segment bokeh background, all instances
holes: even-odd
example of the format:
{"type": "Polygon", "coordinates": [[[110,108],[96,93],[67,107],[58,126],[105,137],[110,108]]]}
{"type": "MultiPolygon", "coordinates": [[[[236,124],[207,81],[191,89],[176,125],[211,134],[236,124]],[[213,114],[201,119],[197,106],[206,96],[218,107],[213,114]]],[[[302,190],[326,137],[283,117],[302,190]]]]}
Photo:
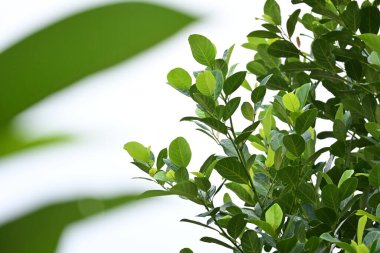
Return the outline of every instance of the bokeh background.
{"type": "MultiPolygon", "coordinates": [[[[158,0],[149,2],[165,6],[195,17],[195,21],[166,40],[127,61],[80,80],[70,87],[51,96],[19,115],[14,122],[16,128],[35,138],[48,135],[64,134],[70,136],[70,140],[57,144],[30,149],[0,158],[0,226],[29,212],[50,203],[84,197],[106,197],[139,192],[158,187],[145,181],[131,178],[144,175],[130,163],[129,155],[122,148],[125,142],[135,140],[151,147],[156,154],[178,136],[186,137],[192,147],[193,155],[190,170],[197,171],[200,165],[210,154],[220,152],[219,148],[194,129],[193,124],[179,122],[180,117],[194,115],[194,104],[189,100],[166,84],[166,74],[170,69],[180,66],[189,71],[199,70],[203,68],[193,60],[187,41],[189,35],[194,33],[203,34],[212,40],[218,49],[218,57],[222,56],[224,50],[236,43],[231,63],[240,63],[237,69],[243,70],[252,57],[252,52],[241,47],[250,31],[259,28],[260,24],[255,18],[261,17],[264,1],[252,0],[225,0],[221,1],[203,0],[158,0]]],[[[198,242],[204,235],[217,236],[208,231],[189,224],[178,222],[182,218],[191,218],[204,210],[177,197],[162,197],[137,202],[74,223],[66,228],[60,240],[57,253],[108,252],[177,252],[184,247],[189,247],[198,253],[204,253],[212,251],[227,252],[217,246],[198,242]]],[[[112,2],[99,0],[49,0],[14,0],[0,2],[0,52],[26,36],[56,21],[81,11],[112,2]]],[[[280,2],[284,18],[293,10],[289,1],[280,2]]],[[[35,226],[35,233],[40,233],[41,228],[35,226]]],[[[8,85],[0,82],[0,86],[8,85]]]]}

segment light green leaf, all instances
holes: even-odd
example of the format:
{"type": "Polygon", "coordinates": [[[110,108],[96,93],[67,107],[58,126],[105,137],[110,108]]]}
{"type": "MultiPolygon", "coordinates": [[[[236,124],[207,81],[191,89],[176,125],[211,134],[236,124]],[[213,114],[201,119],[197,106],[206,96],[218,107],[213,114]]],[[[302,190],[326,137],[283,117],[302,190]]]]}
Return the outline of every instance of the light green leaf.
{"type": "Polygon", "coordinates": [[[267,0],[264,5],[264,14],[270,17],[271,17],[272,21],[277,25],[281,25],[281,11],[279,6],[275,0],[267,0]]]}
{"type": "Polygon", "coordinates": [[[129,142],[124,145],[124,149],[127,150],[127,151],[132,158],[138,161],[145,162],[150,162],[150,150],[139,143],[134,141],[130,142],[129,142]]]}
{"type": "Polygon", "coordinates": [[[374,122],[369,122],[365,123],[365,128],[367,131],[367,132],[371,134],[375,139],[380,140],[380,125],[374,122]]]}
{"type": "Polygon", "coordinates": [[[243,116],[244,116],[244,118],[250,121],[253,121],[255,114],[254,109],[250,103],[248,102],[244,102],[241,107],[241,111],[243,116]]]}
{"type": "Polygon", "coordinates": [[[190,162],[191,158],[191,150],[189,145],[185,138],[181,137],[177,137],[177,138],[173,140],[170,144],[168,152],[169,152],[169,157],[170,159],[176,166],[181,167],[187,167],[190,162]]]}
{"type": "Polygon", "coordinates": [[[377,51],[373,51],[368,57],[368,61],[370,64],[374,64],[375,65],[380,66],[380,53],[376,52],[377,51]]]}
{"type": "Polygon", "coordinates": [[[265,216],[265,221],[273,226],[274,229],[276,229],[281,225],[283,217],[283,213],[281,207],[276,203],[273,205],[266,211],[265,216]]]}
{"type": "Polygon", "coordinates": [[[261,62],[255,61],[250,61],[246,66],[247,70],[252,73],[259,76],[267,73],[267,68],[260,63],[261,62]]]}
{"type": "Polygon", "coordinates": [[[179,90],[189,90],[192,84],[192,80],[190,75],[189,75],[187,71],[181,68],[175,68],[170,71],[167,76],[168,83],[175,88],[179,90]]]}
{"type": "Polygon", "coordinates": [[[356,213],[356,215],[363,216],[365,216],[374,221],[378,223],[380,223],[380,218],[378,218],[375,216],[369,213],[362,210],[358,210],[356,213]]]}
{"type": "Polygon", "coordinates": [[[191,48],[192,54],[195,60],[201,64],[206,66],[211,67],[214,65],[216,54],[216,48],[211,41],[207,38],[201,35],[195,34],[191,35],[190,35],[188,40],[191,48]]]}
{"type": "Polygon", "coordinates": [[[357,242],[359,245],[362,244],[363,236],[365,228],[367,221],[367,217],[365,216],[361,216],[363,217],[359,218],[357,230],[357,242]]]}
{"type": "Polygon", "coordinates": [[[185,14],[155,4],[131,2],[118,2],[87,10],[61,20],[57,21],[27,37],[0,53],[0,125],[4,125],[18,114],[50,95],[96,72],[110,67],[132,57],[163,40],[190,23],[195,19],[185,14]]]}
{"type": "Polygon", "coordinates": [[[305,149],[305,142],[303,138],[300,135],[296,134],[292,134],[290,135],[284,136],[283,141],[285,148],[292,154],[297,157],[300,157],[304,151],[305,149]]]}
{"type": "Polygon", "coordinates": [[[345,170],[342,175],[338,183],[338,188],[340,188],[340,187],[344,181],[345,181],[349,178],[354,174],[354,170],[345,170]]]}
{"type": "Polygon", "coordinates": [[[307,83],[296,89],[295,93],[300,103],[300,108],[303,108],[305,106],[309,93],[311,86],[311,84],[309,83],[307,83]]]}
{"type": "Polygon", "coordinates": [[[261,124],[263,125],[264,132],[266,140],[269,141],[271,136],[272,122],[272,110],[273,106],[271,104],[266,110],[264,118],[261,120],[261,124]]]}
{"type": "Polygon", "coordinates": [[[228,182],[230,183],[226,183],[225,186],[232,191],[242,200],[247,203],[251,205],[254,205],[254,195],[251,188],[248,185],[244,184],[240,184],[233,182],[228,182]]]}
{"type": "Polygon", "coordinates": [[[261,229],[263,230],[271,236],[275,237],[275,229],[272,224],[270,224],[267,222],[262,220],[254,219],[248,219],[248,222],[256,225],[261,229]]]}
{"type": "Polygon", "coordinates": [[[205,71],[199,74],[198,75],[196,79],[196,86],[197,88],[203,95],[211,97],[214,95],[216,88],[216,80],[214,76],[211,71],[205,70],[205,71]]]}
{"type": "Polygon", "coordinates": [[[282,101],[286,109],[292,112],[296,112],[299,111],[300,107],[300,102],[297,97],[294,93],[287,93],[282,97],[282,101]]]}
{"type": "Polygon", "coordinates": [[[70,225],[92,216],[123,205],[134,203],[137,199],[137,195],[125,195],[123,196],[104,198],[88,198],[76,199],[48,205],[40,208],[8,222],[0,226],[0,252],[25,253],[50,253],[57,251],[59,240],[63,233],[70,225]]]}
{"type": "Polygon", "coordinates": [[[367,33],[359,35],[358,36],[370,49],[380,53],[380,35],[378,35],[371,33],[367,33]]]}
{"type": "Polygon", "coordinates": [[[246,171],[242,164],[234,157],[227,157],[218,161],[216,165],[215,164],[215,168],[221,176],[225,178],[234,182],[239,183],[247,184],[249,181],[249,179],[246,171]]]}

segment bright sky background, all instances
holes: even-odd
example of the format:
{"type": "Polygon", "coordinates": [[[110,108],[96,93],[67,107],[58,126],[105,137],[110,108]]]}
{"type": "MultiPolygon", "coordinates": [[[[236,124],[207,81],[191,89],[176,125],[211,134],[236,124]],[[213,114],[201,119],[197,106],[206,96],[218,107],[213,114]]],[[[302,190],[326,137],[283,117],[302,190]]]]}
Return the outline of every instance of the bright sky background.
{"type": "MultiPolygon", "coordinates": [[[[202,69],[193,59],[186,38],[193,33],[205,34],[217,45],[219,57],[231,44],[236,44],[232,63],[241,62],[240,69],[252,58],[253,52],[240,47],[249,32],[260,27],[255,18],[261,16],[264,0],[250,0],[207,0],[159,0],[155,1],[203,18],[168,40],[130,61],[87,78],[76,85],[45,100],[18,119],[20,127],[26,127],[36,136],[57,133],[68,133],[78,138],[73,142],[23,153],[0,161],[0,223],[49,201],[90,195],[105,196],[118,193],[141,192],[156,186],[143,181],[130,179],[144,174],[130,164],[130,158],[122,148],[125,142],[135,140],[151,147],[156,154],[178,135],[187,138],[193,150],[193,160],[189,167],[195,172],[207,156],[221,150],[195,129],[193,123],[179,123],[180,117],[194,115],[194,104],[166,84],[166,74],[172,68],[180,66],[190,71],[202,69]]],[[[66,231],[58,253],[96,253],[155,252],[176,253],[183,247],[191,247],[196,253],[217,252],[230,252],[218,247],[199,242],[200,237],[207,235],[213,236],[217,235],[192,225],[178,222],[182,218],[191,218],[204,210],[174,196],[144,201],[73,225],[66,231]]],[[[0,1],[0,51],[29,33],[55,20],[85,8],[110,1],[92,0],[17,0],[7,1],[0,1]]],[[[294,9],[288,1],[280,0],[284,21],[294,9]]]]}

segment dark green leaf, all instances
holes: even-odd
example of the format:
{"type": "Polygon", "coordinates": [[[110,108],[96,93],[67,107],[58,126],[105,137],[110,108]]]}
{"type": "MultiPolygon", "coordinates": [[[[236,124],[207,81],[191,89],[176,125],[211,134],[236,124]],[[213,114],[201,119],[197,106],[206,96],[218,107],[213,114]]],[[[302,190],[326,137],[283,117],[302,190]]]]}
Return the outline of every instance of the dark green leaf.
{"type": "Polygon", "coordinates": [[[232,94],[235,90],[239,88],[245,79],[246,75],[246,71],[241,71],[234,74],[227,78],[224,84],[223,89],[223,90],[227,96],[228,95],[232,94]]]}
{"type": "Polygon", "coordinates": [[[213,98],[208,96],[206,96],[200,93],[193,93],[192,96],[193,100],[199,104],[205,112],[206,112],[212,115],[215,113],[215,102],[213,98]]]}
{"type": "Polygon", "coordinates": [[[228,71],[228,66],[225,60],[221,59],[216,59],[215,62],[215,69],[220,71],[220,73],[221,71],[224,77],[227,75],[228,71]]]}
{"type": "Polygon", "coordinates": [[[297,9],[290,15],[286,25],[289,38],[291,38],[295,30],[296,25],[298,20],[299,15],[301,10],[299,9],[297,9]]]}
{"type": "Polygon", "coordinates": [[[159,153],[157,158],[157,162],[156,163],[157,169],[161,169],[165,164],[163,159],[166,158],[167,158],[167,153],[168,153],[166,148],[164,149],[162,149],[159,153]]]}
{"type": "Polygon", "coordinates": [[[226,105],[223,114],[223,118],[225,121],[229,119],[232,116],[239,106],[241,99],[240,97],[238,97],[231,99],[226,105]]]}
{"type": "Polygon", "coordinates": [[[285,136],[284,135],[283,141],[284,145],[289,152],[298,157],[301,156],[305,149],[305,142],[303,138],[299,135],[297,134],[293,134],[285,136]]]}
{"type": "Polygon", "coordinates": [[[317,66],[313,63],[297,62],[286,62],[285,65],[281,66],[281,69],[286,72],[302,72],[306,71],[317,70],[321,68],[317,66]]]}
{"type": "Polygon", "coordinates": [[[0,57],[0,126],[13,118],[19,113],[50,95],[96,72],[114,65],[132,57],[168,37],[193,21],[193,18],[182,13],[153,4],[129,2],[119,2],[88,10],[59,21],[25,38],[18,43],[1,52],[0,57]]]}
{"type": "Polygon", "coordinates": [[[314,204],[316,201],[316,195],[315,190],[312,184],[308,183],[303,183],[298,187],[297,196],[298,198],[307,203],[314,204]]]}
{"type": "Polygon", "coordinates": [[[294,237],[279,240],[276,245],[279,252],[293,252],[292,250],[296,244],[297,242],[297,238],[296,236],[292,236],[294,237]]]}
{"type": "Polygon", "coordinates": [[[230,219],[227,226],[227,231],[230,236],[235,239],[240,236],[240,235],[243,231],[244,230],[247,223],[247,222],[245,219],[245,214],[237,214],[230,219]]]}
{"type": "Polygon", "coordinates": [[[299,178],[300,174],[300,168],[297,166],[289,166],[284,168],[283,168],[278,171],[278,176],[281,180],[281,181],[290,186],[293,188],[296,188],[299,178]]]}
{"type": "Polygon", "coordinates": [[[198,225],[200,226],[209,228],[213,229],[215,229],[207,225],[200,222],[188,219],[182,219],[179,221],[184,222],[185,222],[198,225]]]}
{"type": "Polygon", "coordinates": [[[86,218],[105,211],[114,208],[127,204],[132,203],[137,200],[135,195],[127,195],[117,197],[102,199],[87,198],[71,200],[61,203],[52,204],[38,209],[6,223],[0,226],[0,252],[25,253],[49,253],[56,252],[60,237],[70,224],[77,222],[86,218]]]}
{"type": "Polygon", "coordinates": [[[190,162],[191,158],[191,150],[189,145],[185,138],[181,137],[177,137],[177,138],[173,140],[170,144],[169,149],[169,157],[170,159],[176,166],[181,167],[187,167],[190,162]]]}
{"type": "Polygon", "coordinates": [[[300,53],[296,46],[289,42],[284,40],[278,40],[274,42],[268,47],[268,53],[276,57],[298,57],[298,56],[300,53]]]}
{"type": "Polygon", "coordinates": [[[257,30],[255,31],[254,31],[248,34],[247,37],[251,37],[264,38],[279,38],[279,36],[275,33],[269,31],[263,30],[257,30]]]}
{"type": "Polygon", "coordinates": [[[323,207],[316,210],[315,209],[315,213],[318,219],[324,223],[330,225],[330,226],[336,223],[337,217],[337,216],[334,210],[330,208],[326,207],[323,207]]]}
{"type": "Polygon", "coordinates": [[[257,235],[255,231],[251,230],[247,230],[243,235],[241,239],[241,245],[245,253],[261,253],[262,251],[262,245],[260,240],[257,235]]]}
{"type": "Polygon", "coordinates": [[[175,172],[175,178],[176,182],[181,183],[179,182],[184,182],[189,180],[189,174],[186,168],[182,167],[180,168],[176,171],[175,172]]]}
{"type": "Polygon", "coordinates": [[[372,168],[369,174],[369,183],[374,187],[379,187],[380,185],[380,165],[376,165],[376,166],[372,168]]]}
{"type": "Polygon", "coordinates": [[[213,67],[216,55],[216,49],[212,42],[207,38],[204,36],[198,34],[194,34],[189,36],[188,40],[191,48],[192,54],[194,58],[197,62],[201,64],[209,67],[213,67]]]}
{"type": "Polygon", "coordinates": [[[185,117],[180,120],[182,121],[198,121],[203,123],[220,132],[224,134],[227,134],[227,127],[221,122],[215,119],[211,118],[205,118],[189,117],[185,117]]]}
{"type": "Polygon", "coordinates": [[[269,31],[275,33],[281,33],[281,30],[275,25],[267,23],[263,23],[265,24],[260,25],[265,28],[269,31]]]}
{"type": "Polygon", "coordinates": [[[194,181],[198,188],[206,192],[210,189],[211,185],[211,184],[208,178],[206,177],[196,177],[195,176],[194,181]]]}
{"type": "Polygon", "coordinates": [[[273,23],[277,25],[281,25],[281,13],[280,8],[276,1],[274,0],[267,0],[264,5],[264,14],[268,16],[272,19],[273,23]]]}
{"type": "Polygon", "coordinates": [[[347,198],[352,194],[354,193],[357,187],[358,183],[358,179],[356,178],[349,178],[345,180],[339,188],[339,196],[341,201],[347,198]]]}
{"type": "Polygon", "coordinates": [[[191,249],[187,248],[183,248],[179,253],[193,253],[193,251],[191,249]]]}
{"type": "Polygon", "coordinates": [[[345,141],[346,137],[346,128],[344,124],[341,120],[337,119],[334,122],[333,128],[333,132],[334,136],[336,139],[341,141],[345,141]]]}
{"type": "Polygon", "coordinates": [[[332,53],[332,47],[326,40],[322,39],[315,39],[312,44],[311,48],[312,48],[313,55],[317,63],[322,67],[330,71],[334,72],[335,70],[335,57],[332,53]]]}
{"type": "Polygon", "coordinates": [[[374,6],[367,6],[369,7],[365,7],[360,10],[360,23],[359,28],[361,33],[370,33],[377,34],[379,30],[380,24],[380,12],[378,8],[374,6]]]}
{"type": "Polygon", "coordinates": [[[256,87],[252,92],[251,95],[251,99],[253,103],[258,103],[263,100],[264,97],[266,93],[266,87],[264,86],[260,86],[256,87]]]}
{"type": "Polygon", "coordinates": [[[341,14],[341,18],[345,24],[354,34],[359,27],[360,21],[360,11],[358,5],[356,1],[351,1],[347,6],[345,11],[341,14]]]}
{"type": "Polygon", "coordinates": [[[217,239],[210,237],[203,237],[200,239],[202,242],[211,243],[217,244],[230,249],[235,249],[226,243],[217,239]]]}
{"type": "Polygon", "coordinates": [[[234,182],[241,183],[245,184],[249,182],[248,176],[246,171],[242,164],[235,158],[233,157],[228,157],[222,159],[218,161],[215,167],[215,168],[221,176],[225,178],[234,182]]]}
{"type": "Polygon", "coordinates": [[[297,118],[295,122],[295,129],[298,134],[302,134],[310,128],[308,127],[314,127],[316,119],[318,114],[318,110],[316,109],[311,109],[304,112],[299,116],[297,118]]]}
{"type": "Polygon", "coordinates": [[[362,78],[363,74],[362,66],[360,62],[359,61],[354,59],[351,59],[345,62],[345,69],[348,76],[354,80],[358,81],[360,82],[362,78]]]}
{"type": "Polygon", "coordinates": [[[336,211],[339,209],[339,202],[340,204],[339,197],[339,191],[337,186],[333,184],[329,184],[323,187],[321,197],[322,195],[322,202],[324,205],[325,206],[330,208],[336,211]]]}

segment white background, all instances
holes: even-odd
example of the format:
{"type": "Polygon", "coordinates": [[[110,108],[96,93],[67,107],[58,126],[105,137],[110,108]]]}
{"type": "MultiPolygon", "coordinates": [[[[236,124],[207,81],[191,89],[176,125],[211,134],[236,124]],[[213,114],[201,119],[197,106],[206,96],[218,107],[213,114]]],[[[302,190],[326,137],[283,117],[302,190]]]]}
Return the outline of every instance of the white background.
{"type": "MultiPolygon", "coordinates": [[[[76,138],[73,142],[23,153],[0,161],[0,223],[50,201],[90,195],[105,196],[121,193],[142,192],[155,186],[140,180],[131,180],[132,177],[144,175],[138,169],[129,164],[130,158],[122,148],[125,142],[135,140],[151,146],[156,155],[162,147],[167,147],[171,140],[178,136],[184,136],[189,142],[193,150],[193,159],[189,169],[196,171],[207,156],[221,150],[196,130],[192,124],[179,122],[180,117],[194,115],[194,104],[166,84],[166,74],[172,68],[180,66],[190,71],[202,69],[192,58],[187,39],[190,34],[197,33],[205,35],[211,39],[218,48],[218,57],[222,55],[224,49],[236,44],[232,63],[239,62],[241,70],[253,56],[253,52],[240,47],[249,32],[260,27],[255,18],[261,15],[264,1],[254,0],[198,0],[184,1],[166,0],[157,2],[200,17],[198,21],[162,43],[127,62],[87,78],[70,88],[45,100],[17,119],[20,128],[28,129],[33,136],[67,132],[76,138]]],[[[164,197],[149,200],[77,223],[66,230],[58,253],[153,252],[175,253],[183,247],[190,247],[197,253],[216,252],[228,252],[219,247],[199,242],[199,238],[206,235],[213,236],[217,235],[193,225],[178,222],[182,217],[191,218],[204,210],[176,197],[164,197]]],[[[0,51],[31,32],[70,14],[106,1],[96,0],[33,0],[0,0],[0,51]]],[[[283,13],[283,21],[294,10],[289,1],[280,1],[283,13]]]]}

